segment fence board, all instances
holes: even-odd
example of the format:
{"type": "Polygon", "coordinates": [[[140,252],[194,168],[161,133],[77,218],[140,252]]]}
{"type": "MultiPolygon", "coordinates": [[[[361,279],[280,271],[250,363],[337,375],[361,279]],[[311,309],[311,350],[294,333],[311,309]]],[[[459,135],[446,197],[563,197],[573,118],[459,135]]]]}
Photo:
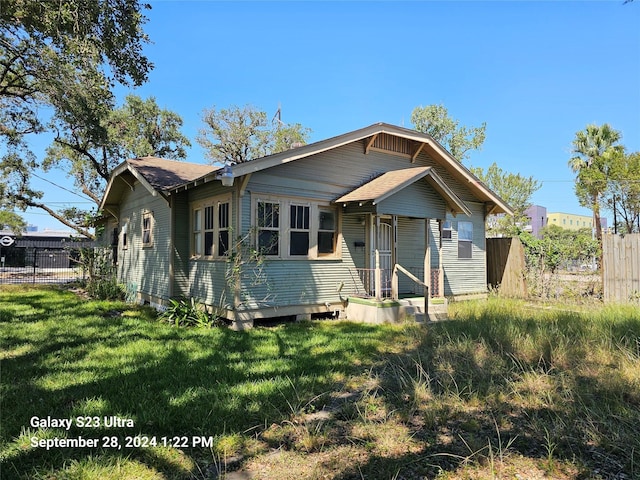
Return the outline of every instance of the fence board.
{"type": "Polygon", "coordinates": [[[603,235],[603,285],[605,302],[619,302],[623,303],[640,302],[640,234],[631,234],[627,235],[603,235]]]}
{"type": "Polygon", "coordinates": [[[489,238],[486,240],[487,276],[487,284],[495,288],[499,287],[500,294],[510,297],[526,297],[527,293],[527,288],[524,275],[525,269],[525,260],[524,249],[521,242],[518,238],[489,238]]]}

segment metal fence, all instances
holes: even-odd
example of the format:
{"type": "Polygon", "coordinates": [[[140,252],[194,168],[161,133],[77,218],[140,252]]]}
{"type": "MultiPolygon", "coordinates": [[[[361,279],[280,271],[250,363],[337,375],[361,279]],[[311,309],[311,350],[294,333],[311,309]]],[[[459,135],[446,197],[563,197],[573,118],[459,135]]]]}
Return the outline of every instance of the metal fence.
{"type": "Polygon", "coordinates": [[[0,284],[20,284],[27,283],[38,284],[67,283],[85,280],[88,274],[82,265],[80,252],[80,248],[93,248],[93,243],[88,241],[76,242],[67,246],[61,246],[59,242],[54,242],[46,240],[27,240],[15,243],[13,245],[0,247],[0,284]]]}

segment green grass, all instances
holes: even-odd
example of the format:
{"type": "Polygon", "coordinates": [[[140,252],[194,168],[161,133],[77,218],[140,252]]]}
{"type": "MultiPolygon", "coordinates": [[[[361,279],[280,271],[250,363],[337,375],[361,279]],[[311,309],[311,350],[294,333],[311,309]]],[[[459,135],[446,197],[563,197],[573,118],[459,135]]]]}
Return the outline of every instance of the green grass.
{"type": "MultiPolygon", "coordinates": [[[[86,471],[94,466],[97,472],[123,462],[139,462],[170,477],[181,478],[191,467],[163,459],[164,455],[149,448],[116,452],[108,449],[84,450],[54,449],[48,452],[28,446],[30,436],[101,437],[105,435],[206,436],[220,437],[229,432],[242,432],[285,420],[295,410],[306,406],[312,398],[318,399],[355,370],[354,366],[371,361],[399,329],[395,327],[382,328],[344,323],[328,324],[299,324],[240,332],[223,329],[178,329],[158,323],[153,311],[113,302],[85,301],[72,293],[51,289],[0,289],[0,324],[2,343],[2,472],[29,479],[34,473],[61,470],[86,471]],[[134,429],[74,428],[70,431],[33,429],[28,425],[32,416],[62,418],[105,415],[133,419],[134,429]]],[[[102,478],[102,473],[77,475],[69,474],[71,478],[102,478]]],[[[195,452],[196,457],[208,452],[195,452]]]]}
{"type": "Polygon", "coordinates": [[[299,323],[240,332],[223,329],[181,329],[157,322],[154,311],[115,302],[86,301],[72,293],[51,288],[1,288],[0,293],[1,384],[0,455],[2,478],[69,479],[167,479],[212,478],[214,470],[225,471],[241,468],[260,478],[517,478],[640,478],[640,311],[631,307],[594,307],[569,311],[495,298],[485,302],[451,303],[449,309],[452,321],[426,325],[377,326],[337,322],[299,323]],[[29,446],[31,439],[138,435],[214,437],[213,448],[150,447],[121,450],[98,448],[55,448],[49,451],[29,446]],[[134,420],[134,428],[60,429],[30,428],[29,419],[33,416],[60,418],[113,415],[134,420]],[[324,408],[330,416],[313,416],[324,408]]]}

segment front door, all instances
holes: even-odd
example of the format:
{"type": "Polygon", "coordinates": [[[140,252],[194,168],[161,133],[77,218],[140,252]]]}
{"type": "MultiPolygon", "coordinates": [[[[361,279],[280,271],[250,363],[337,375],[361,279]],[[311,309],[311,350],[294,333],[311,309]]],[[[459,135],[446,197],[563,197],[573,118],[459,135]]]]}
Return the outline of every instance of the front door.
{"type": "MultiPolygon", "coordinates": [[[[391,277],[393,266],[393,225],[390,218],[380,218],[378,224],[374,224],[371,230],[372,238],[370,244],[372,247],[370,258],[370,267],[372,271],[375,267],[376,249],[378,250],[380,262],[380,266],[382,278],[382,284],[381,286],[383,295],[388,295],[391,290],[391,277]]],[[[373,292],[374,288],[374,277],[372,274],[371,279],[370,291],[373,292]]]]}

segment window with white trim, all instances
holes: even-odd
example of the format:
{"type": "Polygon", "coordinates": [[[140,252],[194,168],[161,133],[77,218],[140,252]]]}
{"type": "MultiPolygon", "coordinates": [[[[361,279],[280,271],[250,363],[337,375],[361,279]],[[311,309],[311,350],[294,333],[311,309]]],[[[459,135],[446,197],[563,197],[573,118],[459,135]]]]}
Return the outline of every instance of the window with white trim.
{"type": "Polygon", "coordinates": [[[319,210],[319,219],[317,239],[317,252],[319,256],[326,255],[333,255],[336,251],[336,245],[337,237],[336,233],[337,229],[337,217],[335,209],[324,208],[320,207],[319,210]]]}
{"type": "Polygon", "coordinates": [[[266,201],[258,200],[257,205],[257,247],[259,252],[264,255],[271,256],[278,256],[280,251],[279,247],[280,241],[280,203],[276,201],[266,201]]]}
{"type": "Polygon", "coordinates": [[[458,221],[458,259],[468,259],[472,258],[473,229],[473,223],[465,221],[458,221]]]}
{"type": "Polygon", "coordinates": [[[292,203],[290,207],[289,255],[293,256],[308,256],[310,243],[310,206],[292,203]]]}
{"type": "Polygon", "coordinates": [[[142,246],[147,248],[153,246],[153,233],[152,235],[153,227],[153,212],[148,211],[142,213],[142,246]]]}
{"type": "Polygon", "coordinates": [[[197,203],[192,208],[191,228],[192,234],[192,256],[214,258],[219,258],[228,256],[230,248],[230,244],[231,196],[224,196],[197,203]]]}
{"type": "Polygon", "coordinates": [[[264,255],[286,259],[302,259],[335,258],[340,256],[339,245],[338,212],[336,208],[319,202],[299,198],[273,197],[259,198],[254,196],[252,222],[256,230],[256,249],[264,255]]]}
{"type": "Polygon", "coordinates": [[[452,238],[452,224],[450,220],[444,220],[442,223],[441,238],[444,240],[451,240],[452,238]]]}

